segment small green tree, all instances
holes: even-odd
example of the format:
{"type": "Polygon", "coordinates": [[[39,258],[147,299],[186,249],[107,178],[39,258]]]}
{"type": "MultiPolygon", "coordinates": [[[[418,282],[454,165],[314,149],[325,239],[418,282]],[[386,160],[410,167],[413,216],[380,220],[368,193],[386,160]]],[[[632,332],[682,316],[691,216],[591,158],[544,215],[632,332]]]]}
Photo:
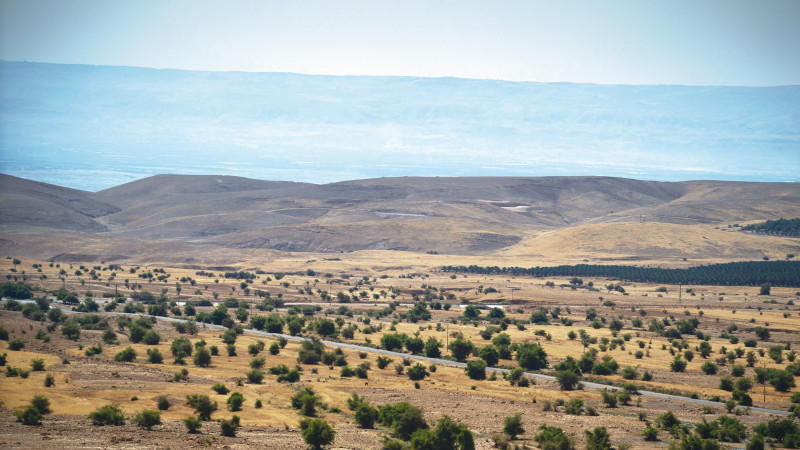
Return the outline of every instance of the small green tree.
{"type": "Polygon", "coordinates": [[[325,421],[321,419],[311,419],[303,424],[302,436],[305,442],[314,449],[319,449],[334,442],[335,434],[335,430],[325,421]]]}
{"type": "Polygon", "coordinates": [[[531,344],[521,344],[517,352],[517,358],[519,366],[527,370],[537,370],[546,368],[548,364],[547,359],[547,354],[539,344],[535,343],[531,344]]]}
{"type": "Polygon", "coordinates": [[[231,437],[235,437],[240,424],[240,417],[234,414],[230,420],[220,420],[219,422],[222,436],[231,437]]]}
{"type": "Polygon", "coordinates": [[[198,367],[210,367],[212,358],[210,350],[205,347],[200,347],[202,348],[198,349],[193,358],[194,364],[198,367]]]}
{"type": "Polygon", "coordinates": [[[169,399],[163,396],[160,396],[157,402],[157,406],[159,410],[164,411],[164,410],[168,410],[171,405],[169,399]]]}
{"type": "Polygon", "coordinates": [[[549,449],[567,450],[574,449],[574,439],[570,438],[561,428],[548,426],[543,424],[539,427],[540,432],[533,438],[542,448],[549,449]]]}
{"type": "Polygon", "coordinates": [[[148,349],[147,352],[148,358],[148,362],[154,364],[161,364],[163,361],[163,356],[159,350],[160,349],[154,348],[152,349],[148,349]]]}
{"type": "Polygon", "coordinates": [[[581,376],[574,371],[570,370],[560,370],[556,372],[556,379],[560,386],[562,390],[568,391],[573,390],[580,385],[580,380],[581,376]]]}
{"type": "Polygon", "coordinates": [[[216,401],[212,402],[207,395],[193,394],[191,395],[187,395],[187,404],[195,409],[200,419],[204,421],[210,420],[212,413],[217,410],[218,406],[216,401]]]}
{"type": "Polygon", "coordinates": [[[486,363],[482,360],[474,360],[472,361],[468,361],[466,365],[465,371],[469,377],[469,378],[477,380],[482,380],[486,379],[486,363]]]}
{"type": "Polygon", "coordinates": [[[121,407],[117,403],[112,403],[103,406],[97,410],[89,414],[88,419],[92,420],[92,424],[100,426],[111,425],[117,426],[124,425],[125,421],[124,413],[121,407]]]}
{"type": "Polygon", "coordinates": [[[650,425],[648,424],[647,428],[642,432],[642,436],[643,436],[645,441],[652,442],[658,441],[658,430],[650,425]]]}
{"type": "Polygon", "coordinates": [[[133,417],[133,421],[139,426],[150,431],[153,426],[161,424],[161,412],[153,410],[143,410],[133,417]]]}
{"type": "Polygon", "coordinates": [[[135,350],[129,346],[124,349],[115,355],[115,361],[131,362],[136,360],[137,354],[135,350]]]}
{"type": "Polygon", "coordinates": [[[676,355],[672,362],[670,364],[670,368],[672,372],[684,372],[687,365],[687,362],[681,358],[680,354],[676,355]]]}
{"type": "Polygon", "coordinates": [[[429,373],[423,364],[417,363],[413,366],[408,368],[407,373],[410,380],[415,381],[421,380],[425,378],[429,373]]]}
{"type": "Polygon", "coordinates": [[[244,402],[244,397],[241,393],[237,392],[233,392],[227,400],[228,409],[235,412],[241,410],[242,405],[244,402]]]}
{"type": "Polygon", "coordinates": [[[586,446],[587,450],[611,450],[610,436],[605,426],[595,427],[593,431],[583,430],[587,441],[586,446]]]}
{"type": "Polygon", "coordinates": [[[472,342],[463,338],[459,338],[454,340],[449,344],[448,348],[451,352],[454,358],[458,361],[463,362],[474,350],[474,346],[472,342]]]}
{"type": "Polygon", "coordinates": [[[182,419],[184,424],[187,429],[188,433],[198,433],[200,428],[202,427],[202,422],[200,419],[193,416],[182,419]]]}
{"type": "Polygon", "coordinates": [[[370,429],[374,427],[374,423],[377,417],[377,410],[369,404],[365,402],[361,402],[355,411],[355,418],[356,422],[360,428],[370,429]]]}
{"type": "Polygon", "coordinates": [[[17,417],[17,421],[29,426],[41,425],[42,414],[38,410],[37,408],[32,405],[29,405],[23,410],[14,411],[14,415],[17,417]]]}
{"type": "Polygon", "coordinates": [[[503,432],[509,436],[513,441],[519,435],[523,434],[525,431],[522,425],[522,414],[520,413],[513,414],[515,415],[505,417],[504,421],[504,425],[503,432]]]}

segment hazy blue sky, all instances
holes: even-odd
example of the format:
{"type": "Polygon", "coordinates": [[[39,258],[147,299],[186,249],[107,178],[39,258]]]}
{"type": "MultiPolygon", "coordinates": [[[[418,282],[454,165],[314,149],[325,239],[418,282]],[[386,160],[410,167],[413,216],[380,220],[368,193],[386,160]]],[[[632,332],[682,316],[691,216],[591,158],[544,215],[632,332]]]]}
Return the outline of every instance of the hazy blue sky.
{"type": "Polygon", "coordinates": [[[753,86],[800,84],[800,0],[562,1],[352,1],[214,1],[200,0],[172,1],[0,0],[0,58],[8,60],[211,70],[271,71],[329,74],[448,76],[513,80],[587,82],[613,84],[668,84],[753,86]]]}

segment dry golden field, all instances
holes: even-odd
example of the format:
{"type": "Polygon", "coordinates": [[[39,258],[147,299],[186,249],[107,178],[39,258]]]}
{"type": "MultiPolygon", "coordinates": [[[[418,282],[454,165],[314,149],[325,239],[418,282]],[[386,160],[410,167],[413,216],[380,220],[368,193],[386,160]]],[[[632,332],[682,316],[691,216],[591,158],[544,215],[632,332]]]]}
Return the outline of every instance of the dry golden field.
{"type": "MultiPolygon", "coordinates": [[[[89,294],[101,305],[98,314],[117,333],[118,344],[103,344],[103,353],[86,357],[85,349],[101,342],[102,330],[82,330],[78,341],[67,340],[58,328],[47,331],[48,322],[26,320],[19,311],[0,310],[0,325],[26,344],[21,351],[8,350],[9,342],[0,342],[0,352],[7,354],[6,367],[28,368],[32,359],[44,358],[45,372],[31,372],[28,377],[3,377],[0,386],[3,420],[0,444],[9,447],[76,447],[99,446],[152,447],[184,447],[207,446],[296,448],[304,446],[298,427],[302,418],[290,403],[290,398],[300,387],[311,386],[326,406],[318,415],[338,430],[333,448],[378,448],[391,430],[380,426],[370,430],[357,428],[346,401],[355,392],[375,405],[405,401],[421,407],[429,424],[445,414],[467,425],[475,435],[476,448],[492,448],[491,436],[503,432],[503,418],[521,412],[525,430],[517,444],[536,446],[532,438],[541,424],[561,427],[581,446],[586,442],[583,430],[606,425],[615,447],[652,448],[640,435],[646,424],[670,409],[687,424],[713,419],[726,412],[722,405],[708,407],[678,399],[634,395],[630,405],[606,406],[597,387],[563,392],[555,381],[539,379],[530,387],[514,386],[499,373],[496,380],[471,380],[460,367],[441,362],[418,386],[394,368],[404,359],[396,355],[386,369],[377,368],[377,354],[369,350],[343,349],[349,368],[369,361],[368,379],[340,377],[341,366],[297,364],[300,343],[290,340],[277,356],[266,351],[277,338],[244,333],[235,342],[237,356],[227,356],[220,329],[200,324],[198,334],[182,336],[220,348],[209,367],[196,367],[188,357],[184,366],[174,364],[169,344],[181,335],[170,322],[159,320],[155,327],[161,338],[159,345],[132,344],[116,324],[122,307],[104,313],[105,293],[130,297],[135,291],[148,291],[179,303],[209,300],[214,306],[197,306],[197,312],[210,312],[218,302],[234,297],[251,316],[270,314],[255,308],[263,300],[253,294],[259,288],[287,304],[277,312],[285,318],[293,304],[319,304],[319,311],[308,317],[301,336],[317,337],[313,323],[323,318],[344,320],[338,332],[352,324],[358,328],[351,339],[337,337],[338,342],[378,346],[383,333],[398,333],[449,342],[459,334],[479,348],[492,343],[478,334],[489,325],[486,308],[476,320],[464,320],[462,304],[503,304],[511,343],[539,342],[547,353],[549,366],[541,372],[552,375],[554,366],[569,356],[579,360],[586,350],[578,338],[570,339],[569,332],[583,330],[598,341],[588,346],[618,362],[618,373],[594,378],[623,384],[622,368],[629,367],[652,374],[652,381],[634,381],[641,388],[695,394],[701,399],[730,399],[731,393],[720,388],[720,379],[730,375],[732,364],[720,364],[716,375],[704,375],[700,365],[719,359],[721,347],[756,351],[756,367],[786,368],[794,354],[783,349],[780,364],[769,357],[769,347],[780,344],[796,348],[800,331],[796,289],[773,288],[770,296],[760,296],[757,287],[683,286],[679,296],[678,287],[633,283],[622,283],[627,295],[605,289],[606,279],[584,279],[582,288],[572,289],[568,279],[466,275],[452,276],[437,269],[440,265],[469,263],[476,258],[364,251],[331,260],[319,255],[293,255],[243,263],[234,269],[261,273],[243,291],[241,281],[223,278],[223,270],[207,268],[214,276],[197,275],[198,268],[125,265],[114,271],[101,261],[73,264],[24,259],[17,265],[10,259],[0,260],[0,274],[10,280],[25,281],[50,296],[61,287],[77,293],[81,301],[89,294]],[[224,408],[228,395],[217,395],[210,387],[218,382],[245,396],[238,437],[221,437],[216,421],[206,422],[199,435],[187,434],[179,421],[195,413],[184,401],[189,394],[207,394],[220,405],[211,419],[228,419],[233,413],[224,408]],[[706,360],[695,350],[702,340],[692,334],[683,336],[686,348],[695,352],[684,373],[669,371],[675,348],[668,339],[647,329],[651,319],[675,321],[697,318],[714,351],[706,360]],[[86,415],[107,403],[118,403],[129,417],[144,409],[155,409],[159,397],[167,397],[172,406],[161,414],[163,423],[146,432],[129,423],[121,427],[93,427],[86,415]],[[262,383],[250,383],[244,378],[252,358],[248,346],[264,341],[265,368],[283,364],[303,368],[297,383],[280,382],[267,373],[262,383]],[[22,409],[35,394],[49,397],[53,411],[38,428],[15,423],[11,411],[22,409]],[[412,323],[396,316],[409,311],[415,298],[431,287],[449,309],[433,310],[431,319],[412,323]],[[580,397],[600,415],[567,415],[562,406],[548,412],[547,405],[580,397]],[[531,314],[543,308],[573,322],[570,327],[551,317],[550,324],[529,324],[531,314]],[[770,341],[758,341],[755,348],[743,347],[756,325],[770,329],[770,341]],[[115,362],[114,355],[130,345],[138,355],[135,362],[115,362]],[[621,319],[620,343],[605,347],[616,339],[607,324],[613,319],[621,319]],[[149,281],[138,274],[163,268],[166,281],[149,281]],[[158,348],[165,358],[162,364],[146,363],[148,349],[158,348]],[[338,304],[336,293],[363,294],[361,301],[338,304]],[[589,308],[607,321],[595,330],[586,316],[589,308]],[[736,324],[737,345],[724,336],[729,325],[736,324]],[[173,374],[185,367],[188,379],[173,382],[173,374]],[[396,309],[383,317],[374,315],[396,301],[396,309]],[[55,386],[44,387],[46,373],[54,376],[55,386]],[[35,337],[39,329],[50,336],[49,343],[35,337]],[[372,333],[364,333],[368,318],[372,333]],[[635,354],[639,349],[647,354],[639,359],[635,354]],[[585,289],[590,281],[598,290],[585,289]],[[351,316],[339,314],[342,306],[351,316]],[[632,325],[638,317],[643,326],[632,325]]],[[[750,393],[754,406],[786,411],[796,387],[784,393],[755,382],[750,393]]],[[[775,415],[754,410],[735,416],[749,428],[775,415]]],[[[517,367],[516,359],[500,360],[499,367],[517,367]]],[[[658,437],[665,443],[673,439],[662,429],[658,437]]],[[[497,261],[489,257],[479,261],[489,266],[497,261]]],[[[746,366],[744,357],[737,357],[733,364],[746,366]]],[[[754,377],[754,368],[746,367],[745,377],[754,377]]]]}

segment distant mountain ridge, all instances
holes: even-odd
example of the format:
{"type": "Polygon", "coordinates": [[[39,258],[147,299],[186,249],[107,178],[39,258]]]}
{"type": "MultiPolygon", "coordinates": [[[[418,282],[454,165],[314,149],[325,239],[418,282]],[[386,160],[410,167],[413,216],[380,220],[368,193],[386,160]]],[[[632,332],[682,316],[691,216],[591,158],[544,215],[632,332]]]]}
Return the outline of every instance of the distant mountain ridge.
{"type": "Polygon", "coordinates": [[[280,73],[206,72],[118,67],[46,64],[2,61],[0,69],[0,172],[95,191],[158,173],[215,173],[259,179],[293,180],[315,183],[413,174],[421,176],[473,176],[614,175],[653,180],[720,179],[798,181],[800,158],[786,158],[800,149],[800,86],[763,87],[625,86],[560,83],[533,83],[445,78],[323,76],[280,73]]]}
{"type": "MultiPolygon", "coordinates": [[[[726,224],[776,217],[800,216],[800,183],[763,183],[700,181],[670,183],[604,177],[480,178],[397,178],[369,179],[319,185],[304,183],[274,182],[227,176],[158,175],[94,193],[68,189],[0,174],[0,229],[6,235],[80,233],[86,235],[192,244],[208,244],[227,248],[334,253],[368,249],[461,254],[483,254],[500,251],[511,255],[533,245],[542,246],[542,238],[528,239],[540,232],[575,229],[585,230],[576,245],[591,238],[593,230],[622,230],[596,225],[648,222],[683,225],[726,224]]],[[[679,235],[686,230],[672,227],[661,231],[679,235]]],[[[550,238],[550,243],[569,238],[564,234],[550,238]]]]}

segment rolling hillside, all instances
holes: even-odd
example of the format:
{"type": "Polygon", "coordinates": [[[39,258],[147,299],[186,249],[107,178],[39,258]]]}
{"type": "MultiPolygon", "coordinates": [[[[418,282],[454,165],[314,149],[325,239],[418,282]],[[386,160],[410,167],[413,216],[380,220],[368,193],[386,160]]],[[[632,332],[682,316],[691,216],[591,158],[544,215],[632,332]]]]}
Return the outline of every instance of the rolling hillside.
{"type": "Polygon", "coordinates": [[[734,260],[800,253],[800,242],[796,239],[752,235],[728,230],[728,224],[782,217],[800,217],[800,185],[793,183],[758,183],[703,181],[671,183],[600,177],[494,178],[393,178],[361,180],[320,185],[302,183],[272,182],[225,176],[154,176],[95,193],[78,191],[3,175],[0,179],[0,225],[5,249],[16,253],[29,251],[44,259],[60,254],[98,254],[77,248],[82,239],[103,250],[99,254],[127,255],[204,260],[207,252],[230,250],[275,250],[285,252],[312,252],[334,254],[364,250],[392,250],[433,254],[478,255],[514,258],[625,260],[660,259],[679,261],[683,258],[734,260]]]}

